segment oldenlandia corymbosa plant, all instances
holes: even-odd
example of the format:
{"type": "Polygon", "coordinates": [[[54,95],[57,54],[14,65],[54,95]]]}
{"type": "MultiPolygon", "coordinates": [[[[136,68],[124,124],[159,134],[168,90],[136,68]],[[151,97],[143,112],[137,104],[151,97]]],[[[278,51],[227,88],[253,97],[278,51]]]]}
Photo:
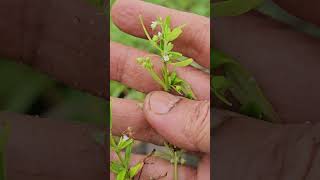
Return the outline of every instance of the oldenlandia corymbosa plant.
{"type": "Polygon", "coordinates": [[[160,17],[156,20],[152,22],[151,27],[153,31],[161,29],[151,37],[146,28],[143,22],[142,16],[140,16],[140,21],[144,31],[149,41],[151,46],[155,48],[159,53],[160,58],[163,65],[161,69],[161,74],[159,75],[155,72],[153,64],[150,56],[142,57],[137,58],[137,62],[143,66],[150,74],[153,79],[166,91],[171,92],[175,92],[185,97],[192,99],[196,98],[189,84],[179,77],[176,72],[174,68],[177,67],[182,67],[190,65],[194,60],[190,58],[185,58],[181,53],[173,51],[174,44],[172,42],[179,37],[182,33],[182,28],[185,26],[183,25],[171,29],[170,22],[170,15],[164,19],[160,17]],[[169,70],[170,65],[174,70],[169,70]]]}
{"type": "MultiPolygon", "coordinates": [[[[164,19],[161,17],[158,18],[150,25],[155,34],[151,37],[146,28],[143,21],[142,16],[139,17],[145,34],[149,41],[151,46],[155,48],[158,52],[162,63],[161,73],[162,74],[158,75],[155,70],[150,56],[142,57],[137,58],[137,62],[143,66],[150,74],[153,79],[159,84],[160,84],[164,91],[177,93],[180,95],[190,99],[196,99],[196,98],[189,84],[178,76],[175,69],[177,67],[183,67],[191,65],[193,59],[189,58],[185,58],[181,53],[173,51],[174,46],[173,41],[177,39],[181,35],[183,31],[182,30],[185,25],[178,26],[172,29],[170,16],[168,16],[164,19]],[[168,68],[172,66],[172,69],[168,68]]],[[[174,180],[178,180],[178,164],[184,164],[183,151],[177,147],[171,144],[165,143],[166,151],[164,152],[157,152],[156,155],[169,161],[173,164],[174,180]]]]}
{"type": "Polygon", "coordinates": [[[110,150],[116,154],[117,158],[117,160],[115,160],[111,161],[110,168],[111,172],[115,174],[116,176],[116,180],[133,180],[136,175],[137,177],[137,175],[142,168],[144,164],[144,162],[139,162],[136,164],[132,166],[130,166],[132,150],[132,147],[134,143],[134,139],[130,138],[131,130],[129,126],[128,131],[123,133],[123,136],[120,137],[118,141],[117,142],[115,138],[112,134],[112,119],[111,106],[111,102],[110,104],[110,150]]]}
{"type": "Polygon", "coordinates": [[[164,143],[166,151],[159,151],[155,153],[155,156],[157,156],[163,159],[170,161],[170,163],[172,163],[174,168],[173,173],[174,171],[174,180],[178,180],[178,165],[181,164],[181,165],[185,164],[186,160],[184,158],[184,150],[180,149],[173,145],[166,143],[164,143]]]}

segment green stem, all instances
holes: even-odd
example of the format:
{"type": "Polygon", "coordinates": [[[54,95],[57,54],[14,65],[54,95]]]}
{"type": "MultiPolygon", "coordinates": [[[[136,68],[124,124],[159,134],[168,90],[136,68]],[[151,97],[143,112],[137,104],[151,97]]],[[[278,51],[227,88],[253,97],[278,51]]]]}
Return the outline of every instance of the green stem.
{"type": "Polygon", "coordinates": [[[166,92],[169,91],[170,87],[170,85],[168,81],[168,76],[169,72],[168,67],[166,62],[164,62],[164,68],[165,74],[164,75],[164,79],[165,83],[164,81],[165,87],[164,89],[166,92]]]}
{"type": "Polygon", "coordinates": [[[152,40],[151,37],[148,32],[143,22],[142,16],[140,15],[139,17],[141,25],[142,25],[144,32],[151,44],[157,49],[161,52],[162,52],[162,49],[157,46],[152,40]]]}
{"type": "Polygon", "coordinates": [[[174,152],[174,180],[178,180],[178,163],[177,154],[178,153],[174,152]]]}
{"type": "Polygon", "coordinates": [[[123,159],[120,153],[121,152],[116,151],[116,153],[121,163],[127,168],[127,165],[123,159]]]}

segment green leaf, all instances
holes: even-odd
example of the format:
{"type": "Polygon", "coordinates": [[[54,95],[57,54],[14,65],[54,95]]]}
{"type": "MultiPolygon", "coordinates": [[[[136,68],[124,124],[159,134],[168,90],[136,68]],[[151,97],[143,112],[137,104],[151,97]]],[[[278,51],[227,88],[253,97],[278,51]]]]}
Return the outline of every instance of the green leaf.
{"type": "Polygon", "coordinates": [[[260,105],[255,102],[247,102],[246,104],[242,105],[240,109],[240,113],[245,114],[249,116],[254,117],[261,119],[263,119],[263,110],[260,106],[260,105]]]}
{"type": "Polygon", "coordinates": [[[173,41],[179,37],[182,33],[182,28],[180,27],[176,27],[178,28],[175,28],[171,31],[173,32],[168,33],[168,36],[166,37],[167,41],[173,41]]]}
{"type": "Polygon", "coordinates": [[[232,104],[224,97],[225,91],[231,87],[231,83],[224,77],[222,76],[214,76],[211,81],[213,88],[214,95],[219,99],[226,104],[230,106],[232,106],[232,104]]]}
{"type": "Polygon", "coordinates": [[[179,62],[173,63],[171,64],[177,67],[184,67],[190,65],[193,61],[194,60],[190,58],[179,62]]]}
{"type": "Polygon", "coordinates": [[[181,53],[177,52],[170,52],[169,54],[171,57],[171,59],[177,59],[183,56],[181,53]]]}
{"type": "Polygon", "coordinates": [[[117,145],[116,144],[113,136],[110,130],[110,144],[112,148],[116,149],[117,145]]]}
{"type": "Polygon", "coordinates": [[[224,93],[225,91],[231,87],[231,83],[223,76],[214,76],[212,79],[212,85],[214,89],[220,92],[224,93]]]}
{"type": "Polygon", "coordinates": [[[123,140],[123,139],[121,136],[118,146],[119,150],[122,150],[132,144],[133,144],[134,140],[133,139],[123,140]]]}
{"type": "Polygon", "coordinates": [[[255,8],[256,8],[264,2],[264,0],[227,0],[221,2],[213,3],[212,7],[213,11],[212,15],[213,15],[214,19],[215,17],[230,16],[237,16],[245,13],[255,8]]]}
{"type": "Polygon", "coordinates": [[[211,50],[211,63],[210,61],[211,65],[211,69],[213,69],[214,70],[227,64],[232,64],[237,62],[233,61],[232,60],[232,59],[221,52],[216,50],[211,50]]]}
{"type": "Polygon", "coordinates": [[[120,170],[120,173],[118,173],[116,180],[125,180],[126,176],[126,171],[124,168],[121,172],[120,170]]]}
{"type": "Polygon", "coordinates": [[[174,46],[171,42],[169,42],[166,47],[165,51],[168,52],[172,50],[174,46]]]}
{"type": "Polygon", "coordinates": [[[151,70],[149,70],[149,72],[151,76],[153,79],[154,80],[159,84],[160,84],[165,90],[166,86],[156,73],[153,69],[151,70]]]}
{"type": "MultiPolygon", "coordinates": [[[[216,67],[223,65],[224,76],[228,83],[230,87],[228,89],[231,93],[234,98],[239,102],[242,107],[242,112],[249,116],[256,118],[263,118],[263,120],[274,122],[279,122],[280,120],[278,114],[274,110],[272,106],[263,94],[262,90],[260,88],[250,73],[245,69],[238,63],[233,59],[224,55],[223,53],[219,53],[215,60],[216,67]]],[[[216,96],[221,100],[225,102],[226,100],[221,93],[225,86],[225,84],[220,84],[220,92],[216,92],[218,91],[215,86],[218,82],[212,82],[212,88],[215,96],[216,96]]]]}
{"type": "Polygon", "coordinates": [[[126,147],[125,156],[125,163],[128,164],[130,163],[131,154],[132,152],[132,144],[131,144],[126,147]]]}
{"type": "Polygon", "coordinates": [[[164,32],[165,34],[170,32],[172,30],[170,28],[171,24],[171,20],[170,16],[167,16],[164,23],[165,23],[164,28],[165,26],[164,32]]]}
{"type": "Polygon", "coordinates": [[[123,170],[124,170],[124,167],[122,167],[121,163],[113,161],[111,161],[110,169],[113,173],[118,174],[123,170]]]}
{"type": "Polygon", "coordinates": [[[143,162],[141,162],[135,165],[136,166],[131,167],[129,172],[130,176],[130,178],[132,178],[137,175],[140,170],[141,170],[143,166],[143,162]]]}

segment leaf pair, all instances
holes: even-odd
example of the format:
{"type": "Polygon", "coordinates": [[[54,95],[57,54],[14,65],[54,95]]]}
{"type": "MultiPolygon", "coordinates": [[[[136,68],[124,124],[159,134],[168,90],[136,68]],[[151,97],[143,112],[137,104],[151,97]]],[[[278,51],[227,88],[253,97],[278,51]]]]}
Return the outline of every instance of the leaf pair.
{"type": "Polygon", "coordinates": [[[127,180],[129,178],[130,180],[134,178],[139,172],[142,168],[144,164],[143,162],[138,163],[132,167],[128,170],[121,166],[121,164],[116,162],[111,162],[111,171],[116,174],[117,174],[117,176],[116,180],[127,180]]]}

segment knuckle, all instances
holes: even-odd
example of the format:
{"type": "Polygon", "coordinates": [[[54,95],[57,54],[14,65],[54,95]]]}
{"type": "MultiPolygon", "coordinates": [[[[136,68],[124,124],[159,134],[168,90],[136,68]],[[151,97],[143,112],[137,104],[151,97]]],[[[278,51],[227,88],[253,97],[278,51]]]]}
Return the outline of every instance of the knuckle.
{"type": "Polygon", "coordinates": [[[196,41],[197,46],[195,48],[197,56],[203,56],[204,54],[208,54],[210,51],[210,23],[208,22],[204,22],[198,26],[199,30],[195,32],[194,37],[194,38],[196,41]]]}
{"type": "Polygon", "coordinates": [[[194,145],[197,149],[202,142],[206,141],[206,138],[210,138],[209,134],[210,130],[210,105],[209,101],[202,101],[198,103],[197,103],[193,109],[190,113],[191,113],[187,120],[186,124],[184,128],[184,135],[189,138],[188,139],[192,145],[194,145]]]}

